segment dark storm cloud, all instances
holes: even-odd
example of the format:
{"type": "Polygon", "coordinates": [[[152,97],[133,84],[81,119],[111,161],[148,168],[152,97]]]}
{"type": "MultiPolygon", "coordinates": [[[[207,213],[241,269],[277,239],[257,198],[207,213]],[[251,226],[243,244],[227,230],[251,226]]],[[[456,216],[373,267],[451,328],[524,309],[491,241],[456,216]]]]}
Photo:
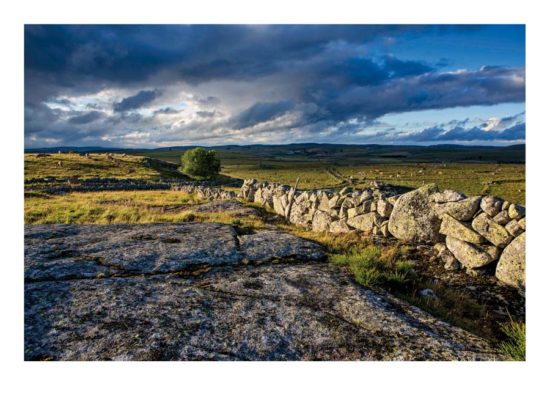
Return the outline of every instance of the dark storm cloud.
{"type": "Polygon", "coordinates": [[[484,105],[491,105],[503,102],[521,102],[525,101],[524,70],[499,67],[497,68],[485,68],[475,71],[456,73],[443,73],[431,72],[406,78],[389,79],[375,85],[351,85],[341,89],[331,85],[312,86],[314,93],[308,95],[313,98],[322,97],[316,103],[327,112],[330,117],[341,119],[352,117],[362,117],[375,118],[386,114],[419,110],[447,108],[461,106],[484,105]]]}
{"type": "Polygon", "coordinates": [[[137,109],[150,103],[161,94],[154,90],[143,90],[132,96],[125,98],[119,102],[113,105],[113,110],[116,112],[122,112],[134,109],[137,109]]]}
{"type": "MultiPolygon", "coordinates": [[[[101,122],[116,134],[121,130],[146,124],[149,120],[131,111],[145,106],[152,107],[154,115],[186,113],[175,109],[182,102],[170,101],[167,89],[178,83],[193,87],[197,106],[192,112],[205,122],[194,124],[206,139],[215,128],[218,106],[224,104],[230,105],[226,123],[217,126],[240,130],[267,122],[274,123],[283,115],[292,114],[292,126],[320,131],[324,128],[339,125],[343,134],[350,132],[342,123],[352,120],[367,122],[389,113],[477,105],[491,105],[507,102],[523,102],[525,98],[525,68],[487,66],[481,69],[461,72],[442,72],[452,61],[445,57],[431,63],[416,59],[405,59],[389,54],[373,54],[365,49],[367,45],[390,38],[417,37],[428,34],[442,35],[457,31],[466,38],[480,30],[480,26],[318,25],[141,25],[47,25],[26,25],[25,31],[25,133],[47,135],[48,129],[61,138],[62,130],[101,122]],[[107,89],[122,89],[139,93],[104,104],[86,103],[91,112],[76,113],[68,117],[45,104],[54,102],[72,109],[72,98],[103,91],[107,89]],[[232,109],[232,100],[239,99],[238,94],[212,88],[202,94],[202,84],[225,83],[246,83],[255,98],[247,101],[248,109],[232,109]],[[113,113],[99,112],[112,106],[113,113]],[[163,107],[153,107],[158,101],[163,107]]],[[[150,126],[171,128],[174,124],[164,123],[150,126]]],[[[273,124],[271,130],[284,130],[284,126],[273,124]]],[[[171,116],[155,116],[159,122],[171,116]]],[[[258,133],[265,132],[256,127],[258,133]]]]}
{"type": "Polygon", "coordinates": [[[87,124],[95,121],[103,117],[103,113],[98,111],[92,111],[87,113],[79,115],[74,116],[69,118],[68,121],[71,124],[77,125],[82,124],[87,124]]]}
{"type": "Polygon", "coordinates": [[[280,101],[278,102],[259,102],[250,107],[237,115],[234,120],[234,128],[240,129],[245,128],[274,119],[288,112],[294,105],[288,101],[280,101]]]}

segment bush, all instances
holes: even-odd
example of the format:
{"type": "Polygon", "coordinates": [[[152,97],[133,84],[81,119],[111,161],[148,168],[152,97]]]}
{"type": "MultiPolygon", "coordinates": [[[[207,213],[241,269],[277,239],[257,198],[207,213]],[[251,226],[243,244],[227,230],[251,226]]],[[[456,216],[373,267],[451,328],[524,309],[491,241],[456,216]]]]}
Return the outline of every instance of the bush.
{"type": "Polygon", "coordinates": [[[205,178],[214,178],[219,172],[221,167],[219,158],[214,150],[207,151],[206,149],[198,147],[187,151],[181,156],[182,168],[182,172],[192,177],[205,178]]]}

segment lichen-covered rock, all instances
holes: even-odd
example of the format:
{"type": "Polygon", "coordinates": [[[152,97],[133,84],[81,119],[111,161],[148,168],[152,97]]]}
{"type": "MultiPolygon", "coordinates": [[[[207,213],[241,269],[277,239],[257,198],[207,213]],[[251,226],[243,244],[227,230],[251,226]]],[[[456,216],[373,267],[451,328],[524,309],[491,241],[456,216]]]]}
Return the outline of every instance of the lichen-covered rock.
{"type": "Polygon", "coordinates": [[[377,211],[380,216],[384,218],[389,218],[393,209],[393,206],[387,201],[383,199],[379,199],[377,203],[377,211]]]}
{"type": "Polygon", "coordinates": [[[276,213],[277,214],[284,217],[285,215],[286,200],[286,196],[282,195],[281,196],[277,195],[274,195],[272,199],[273,201],[273,207],[276,213]]]}
{"type": "Polygon", "coordinates": [[[502,248],[506,246],[512,239],[512,236],[508,233],[504,227],[498,224],[494,221],[486,213],[482,213],[476,216],[472,222],[472,228],[489,241],[496,246],[502,248]]]}
{"type": "Polygon", "coordinates": [[[509,216],[508,211],[504,210],[503,210],[493,217],[493,221],[494,221],[500,225],[502,225],[504,226],[509,223],[511,219],[509,216]]]}
{"type": "Polygon", "coordinates": [[[502,282],[521,289],[525,289],[525,233],[522,233],[516,238],[504,249],[502,253],[496,269],[496,277],[502,282]]]}
{"type": "Polygon", "coordinates": [[[190,270],[207,265],[234,265],[240,262],[241,256],[237,247],[237,236],[235,230],[229,225],[213,223],[182,223],[178,224],[118,225],[49,225],[27,226],[25,234],[25,279],[30,280],[44,280],[95,277],[99,275],[128,274],[148,274],[190,270]]]}
{"type": "Polygon", "coordinates": [[[445,249],[446,251],[446,247],[445,243],[441,242],[434,244],[433,249],[434,251],[437,256],[441,255],[441,254],[445,249]]]}
{"type": "Polygon", "coordinates": [[[318,209],[324,212],[330,213],[331,209],[329,205],[329,201],[330,199],[326,192],[322,192],[320,198],[318,209]]]}
{"type": "Polygon", "coordinates": [[[347,210],[347,216],[348,218],[352,218],[358,215],[365,213],[365,206],[366,205],[362,204],[361,205],[351,208],[347,210]]]}
{"type": "Polygon", "coordinates": [[[373,228],[381,224],[382,221],[380,216],[375,212],[368,213],[356,216],[350,219],[348,219],[347,224],[352,227],[358,229],[362,231],[369,232],[373,230],[373,228]]]}
{"type": "Polygon", "coordinates": [[[347,224],[345,219],[341,219],[341,220],[334,221],[330,224],[329,231],[332,233],[346,233],[351,231],[351,230],[347,224]]]}
{"type": "Polygon", "coordinates": [[[502,203],[503,203],[502,199],[499,198],[494,196],[486,196],[481,199],[480,207],[488,216],[493,217],[501,211],[502,203]]]}
{"type": "Polygon", "coordinates": [[[469,268],[479,268],[487,265],[495,260],[494,255],[491,255],[485,251],[482,247],[456,239],[450,236],[446,236],[446,245],[448,249],[457,259],[462,264],[469,268]]]}
{"type": "Polygon", "coordinates": [[[285,264],[214,270],[205,276],[189,277],[170,275],[139,276],[84,280],[50,281],[25,284],[25,359],[84,360],[352,360],[499,360],[503,358],[488,342],[461,329],[442,322],[429,314],[390,295],[373,292],[356,284],[339,269],[329,264],[305,263],[299,265],[285,264]]]}
{"type": "Polygon", "coordinates": [[[239,248],[241,252],[242,261],[255,263],[272,261],[273,260],[287,260],[318,261],[324,259],[325,255],[322,247],[315,243],[281,231],[266,230],[248,235],[243,235],[239,237],[239,248]]]}
{"type": "Polygon", "coordinates": [[[460,263],[455,257],[449,250],[445,248],[440,254],[439,257],[443,263],[446,270],[453,271],[455,272],[460,270],[462,266],[461,265],[460,263]]]}
{"type": "Polygon", "coordinates": [[[508,210],[508,213],[511,219],[520,219],[525,216],[525,208],[519,205],[513,204],[511,204],[508,210]]]}
{"type": "Polygon", "coordinates": [[[317,210],[314,215],[313,217],[312,224],[312,230],[316,232],[322,232],[329,231],[332,220],[331,215],[323,211],[317,210]]]}
{"type": "Polygon", "coordinates": [[[200,213],[222,212],[226,212],[238,217],[255,216],[259,216],[259,213],[257,209],[243,205],[241,202],[232,200],[217,200],[214,201],[195,206],[191,210],[195,212],[200,213]]]}
{"type": "Polygon", "coordinates": [[[464,195],[456,191],[450,190],[445,190],[442,192],[437,192],[430,196],[430,201],[435,203],[439,203],[456,202],[465,199],[464,195]]]}
{"type": "Polygon", "coordinates": [[[390,217],[388,228],[391,234],[398,239],[407,242],[425,242],[434,243],[438,241],[439,237],[439,229],[441,221],[432,208],[429,199],[430,195],[438,191],[436,184],[428,184],[416,190],[403,194],[396,202],[390,217]]]}
{"type": "Polygon", "coordinates": [[[329,199],[329,208],[332,209],[339,207],[340,207],[343,202],[344,198],[339,195],[334,195],[333,197],[329,199]]]}
{"type": "Polygon", "coordinates": [[[385,237],[390,237],[391,234],[390,233],[388,229],[388,222],[390,221],[384,221],[380,226],[380,234],[385,237]]]}
{"type": "Polygon", "coordinates": [[[440,230],[440,233],[449,236],[451,236],[457,239],[471,243],[482,244],[485,240],[482,236],[468,226],[467,224],[460,222],[449,215],[445,214],[442,219],[440,230]]]}
{"type": "Polygon", "coordinates": [[[436,204],[433,207],[437,215],[441,218],[444,214],[448,214],[454,218],[460,221],[467,221],[471,220],[479,208],[481,197],[477,196],[464,199],[456,202],[452,202],[436,204]]]}
{"type": "Polygon", "coordinates": [[[515,237],[519,236],[520,234],[524,232],[524,230],[519,226],[518,221],[514,220],[511,220],[505,227],[505,228],[509,234],[515,237]]]}
{"type": "Polygon", "coordinates": [[[289,221],[294,224],[304,227],[308,227],[311,222],[312,217],[308,213],[308,209],[302,204],[294,203],[291,208],[290,212],[289,221]]]}

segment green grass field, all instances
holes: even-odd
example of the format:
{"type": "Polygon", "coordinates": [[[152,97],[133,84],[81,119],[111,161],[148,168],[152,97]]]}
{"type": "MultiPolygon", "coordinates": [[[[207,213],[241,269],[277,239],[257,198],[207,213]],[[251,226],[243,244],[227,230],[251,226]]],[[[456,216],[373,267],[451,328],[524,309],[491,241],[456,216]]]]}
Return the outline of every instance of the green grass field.
{"type": "MultiPolygon", "coordinates": [[[[222,173],[227,176],[241,179],[250,178],[293,185],[299,177],[299,188],[304,189],[342,187],[353,175],[355,187],[366,187],[371,180],[377,180],[389,184],[415,188],[427,183],[436,183],[442,189],[453,189],[469,195],[496,195],[515,203],[525,204],[525,170],[523,146],[513,146],[501,148],[463,147],[411,147],[316,145],[297,148],[289,146],[247,146],[214,148],[218,151],[222,165],[222,173]]],[[[178,163],[183,149],[140,151],[143,155],[178,163]]]]}
{"type": "MultiPolygon", "coordinates": [[[[251,149],[230,150],[223,148],[218,151],[222,164],[222,175],[242,179],[250,178],[293,185],[299,177],[299,188],[304,189],[342,187],[353,177],[353,185],[359,188],[366,187],[373,179],[389,184],[415,188],[427,183],[436,183],[442,189],[453,189],[469,195],[496,195],[515,203],[525,204],[525,163],[485,162],[442,162],[437,160],[445,155],[445,150],[437,151],[423,149],[417,154],[411,151],[388,153],[386,149],[365,155],[365,151],[349,148],[334,149],[330,152],[316,150],[290,151],[266,149],[251,149]],[[428,162],[407,162],[413,159],[430,161],[428,162]]],[[[96,177],[131,178],[154,181],[164,177],[178,177],[181,173],[145,166],[142,156],[113,154],[114,159],[108,159],[106,154],[90,154],[90,158],[75,154],[65,153],[39,157],[35,154],[25,154],[25,180],[53,177],[61,178],[74,176],[83,179],[96,177]]],[[[140,152],[149,157],[179,163],[182,150],[152,150],[140,152]]],[[[493,150],[483,153],[490,159],[499,158],[493,150]]],[[[450,157],[471,158],[463,153],[454,152],[450,157]]],[[[510,157],[516,159],[519,153],[513,151],[510,157]]],[[[500,158],[509,158],[507,154],[500,152],[500,158]]]]}

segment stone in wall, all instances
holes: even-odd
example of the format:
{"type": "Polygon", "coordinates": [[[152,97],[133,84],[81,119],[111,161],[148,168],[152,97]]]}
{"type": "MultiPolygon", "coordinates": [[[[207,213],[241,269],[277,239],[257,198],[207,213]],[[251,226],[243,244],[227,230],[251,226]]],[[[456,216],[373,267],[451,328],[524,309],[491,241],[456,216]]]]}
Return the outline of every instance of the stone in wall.
{"type": "Polygon", "coordinates": [[[346,233],[351,231],[351,229],[346,223],[346,219],[342,219],[337,221],[333,221],[330,225],[329,230],[332,233],[346,233]]]}
{"type": "Polygon", "coordinates": [[[496,276],[500,281],[517,288],[524,289],[525,287],[525,232],[513,240],[503,251],[500,259],[497,265],[496,272],[496,276]]]}
{"type": "Polygon", "coordinates": [[[481,203],[480,206],[481,208],[488,216],[493,217],[498,214],[501,210],[502,205],[503,201],[499,198],[494,196],[486,196],[481,199],[481,203]]]}
{"type": "Polygon", "coordinates": [[[312,230],[316,232],[318,232],[329,231],[332,220],[329,214],[325,212],[319,210],[317,211],[316,211],[313,217],[312,224],[312,230]]]}
{"type": "Polygon", "coordinates": [[[439,237],[439,227],[441,222],[439,218],[432,208],[429,200],[430,196],[438,191],[436,184],[428,184],[416,190],[403,194],[396,202],[390,217],[388,227],[390,233],[398,239],[407,242],[423,242],[434,243],[438,241],[439,237]]]}
{"type": "Polygon", "coordinates": [[[352,227],[360,230],[366,232],[372,232],[374,228],[379,226],[382,221],[380,216],[375,212],[368,213],[356,216],[350,219],[348,219],[347,224],[352,227]]]}
{"type": "Polygon", "coordinates": [[[464,241],[476,244],[481,244],[485,242],[485,239],[468,225],[457,220],[447,214],[445,214],[442,219],[440,230],[440,233],[464,241]]]}
{"type": "Polygon", "coordinates": [[[454,218],[460,221],[467,221],[471,220],[479,208],[481,197],[477,196],[468,198],[458,201],[442,203],[434,203],[433,207],[436,213],[439,217],[443,217],[443,215],[448,214],[454,218]]]}
{"type": "Polygon", "coordinates": [[[463,265],[471,269],[483,267],[498,259],[498,252],[496,248],[484,247],[481,245],[476,245],[448,236],[446,238],[446,245],[449,250],[457,259],[463,265]]]}
{"type": "Polygon", "coordinates": [[[496,246],[502,248],[506,246],[512,239],[512,236],[508,233],[504,227],[500,225],[493,221],[489,215],[485,213],[480,213],[472,222],[472,228],[489,241],[496,246]]]}

